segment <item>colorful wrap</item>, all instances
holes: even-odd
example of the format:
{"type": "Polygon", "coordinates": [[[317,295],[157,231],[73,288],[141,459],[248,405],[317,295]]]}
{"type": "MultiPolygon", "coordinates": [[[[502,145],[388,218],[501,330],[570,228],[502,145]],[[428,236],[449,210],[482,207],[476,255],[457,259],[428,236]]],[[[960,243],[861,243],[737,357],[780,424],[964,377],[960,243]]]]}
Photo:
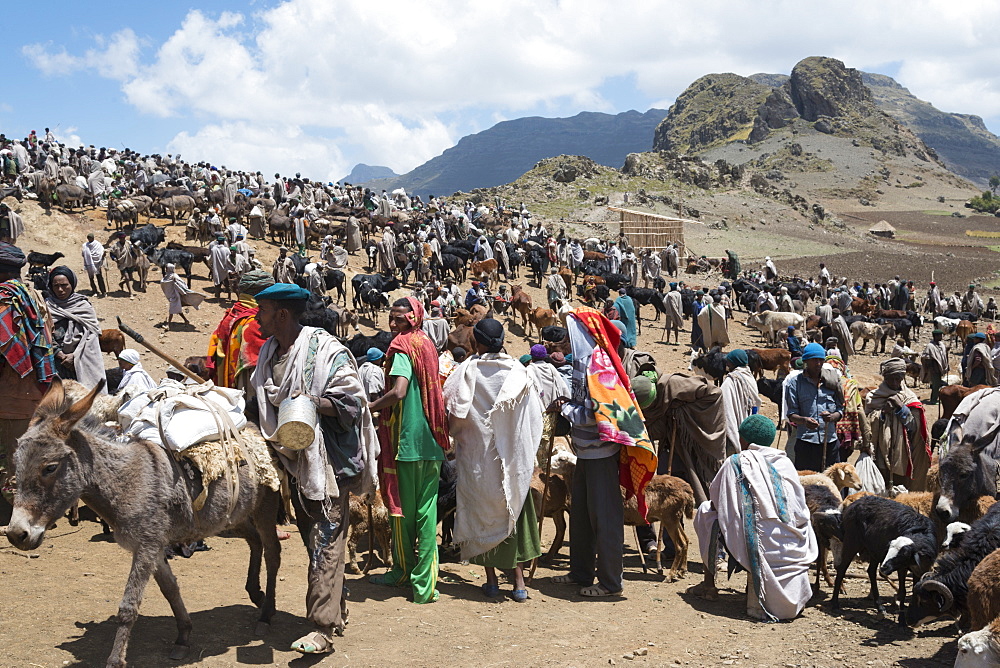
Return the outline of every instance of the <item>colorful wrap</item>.
{"type": "Polygon", "coordinates": [[[646,517],[644,488],[657,470],[657,456],[647,433],[643,416],[617,352],[620,336],[619,330],[601,313],[593,309],[581,307],[571,312],[584,326],[596,343],[588,371],[587,388],[592,399],[600,437],[603,441],[621,444],[619,470],[620,484],[626,491],[626,499],[635,495],[640,516],[646,517]]]}
{"type": "Polygon", "coordinates": [[[239,301],[229,309],[211,336],[208,351],[208,367],[216,384],[223,387],[235,387],[237,376],[244,371],[256,366],[261,348],[266,339],[261,336],[259,326],[255,319],[258,309],[255,299],[247,294],[241,294],[239,301]]]}
{"type": "Polygon", "coordinates": [[[48,383],[55,375],[54,347],[52,341],[52,335],[42,311],[25,285],[18,279],[13,279],[0,284],[0,350],[9,365],[23,378],[34,369],[38,383],[48,383]]]}

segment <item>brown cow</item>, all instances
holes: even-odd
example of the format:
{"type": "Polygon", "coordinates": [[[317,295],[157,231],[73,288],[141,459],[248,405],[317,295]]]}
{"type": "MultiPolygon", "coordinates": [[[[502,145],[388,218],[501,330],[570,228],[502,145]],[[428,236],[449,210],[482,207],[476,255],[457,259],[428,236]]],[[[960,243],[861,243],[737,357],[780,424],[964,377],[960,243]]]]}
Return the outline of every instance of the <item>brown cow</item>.
{"type": "Polygon", "coordinates": [[[776,371],[776,377],[789,374],[790,370],[791,352],[786,349],[748,349],[747,353],[751,352],[755,353],[760,364],[756,364],[751,360],[751,370],[757,378],[763,377],[765,371],[776,371]]]}
{"type": "Polygon", "coordinates": [[[471,262],[471,269],[472,275],[487,282],[487,288],[492,289],[498,282],[498,264],[496,259],[490,259],[479,262],[471,262]]]}
{"type": "Polygon", "coordinates": [[[852,298],[851,307],[852,313],[859,315],[869,315],[872,311],[873,305],[866,300],[855,297],[856,298],[852,298]]]}
{"type": "Polygon", "coordinates": [[[512,309],[515,314],[520,314],[522,321],[522,329],[526,330],[528,322],[528,315],[532,308],[532,298],[523,289],[521,285],[516,285],[512,287],[512,295],[510,303],[512,309]]]}
{"type": "Polygon", "coordinates": [[[954,411],[965,397],[973,392],[991,387],[987,385],[978,385],[971,388],[960,385],[950,385],[940,389],[939,394],[942,411],[941,419],[947,419],[951,417],[954,411]]]}
{"type": "Polygon", "coordinates": [[[881,309],[876,309],[872,318],[879,319],[877,318],[896,319],[908,319],[907,311],[903,310],[881,309]]]}
{"type": "Polygon", "coordinates": [[[447,350],[452,351],[456,348],[460,347],[464,349],[467,353],[471,353],[475,351],[474,327],[465,325],[458,325],[453,331],[449,333],[445,346],[447,350]]]}
{"type": "Polygon", "coordinates": [[[584,261],[601,261],[606,260],[607,256],[603,253],[595,251],[584,251],[584,261]]]}
{"type": "Polygon", "coordinates": [[[567,288],[567,293],[572,294],[572,289],[575,283],[575,275],[569,267],[565,266],[561,266],[558,271],[559,276],[561,276],[567,288]]]}
{"type": "Polygon", "coordinates": [[[103,329],[100,334],[99,338],[100,348],[102,353],[112,353],[117,357],[126,347],[124,334],[117,329],[103,329]]]}
{"type": "Polygon", "coordinates": [[[961,320],[957,326],[954,333],[954,337],[957,342],[964,343],[967,337],[972,334],[977,332],[977,325],[967,320],[961,320]]]}
{"type": "Polygon", "coordinates": [[[536,328],[540,337],[542,328],[544,327],[558,324],[558,318],[555,311],[551,309],[536,308],[528,313],[528,329],[526,336],[530,339],[532,330],[536,328]]]}

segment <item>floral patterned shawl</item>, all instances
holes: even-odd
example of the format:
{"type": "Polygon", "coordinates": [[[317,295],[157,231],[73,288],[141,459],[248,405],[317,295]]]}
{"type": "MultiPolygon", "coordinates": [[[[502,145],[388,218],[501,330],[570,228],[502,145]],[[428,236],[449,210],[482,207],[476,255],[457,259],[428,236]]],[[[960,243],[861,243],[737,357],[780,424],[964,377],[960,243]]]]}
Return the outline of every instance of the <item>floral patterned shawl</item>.
{"type": "Polygon", "coordinates": [[[596,343],[587,374],[588,391],[593,403],[600,439],[621,444],[619,471],[620,483],[626,492],[626,499],[635,495],[639,514],[645,518],[646,512],[644,488],[657,469],[657,456],[647,433],[643,416],[632,391],[629,378],[625,372],[617,351],[621,333],[601,312],[581,306],[571,313],[586,329],[596,343]]]}

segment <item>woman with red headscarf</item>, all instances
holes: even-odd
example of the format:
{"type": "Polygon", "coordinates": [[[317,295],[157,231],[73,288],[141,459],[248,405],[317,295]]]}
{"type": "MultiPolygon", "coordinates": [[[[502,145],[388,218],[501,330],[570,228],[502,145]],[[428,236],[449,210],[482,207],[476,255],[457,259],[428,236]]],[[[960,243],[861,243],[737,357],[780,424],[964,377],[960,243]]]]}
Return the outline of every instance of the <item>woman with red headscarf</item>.
{"type": "Polygon", "coordinates": [[[390,329],[397,334],[387,350],[385,366],[389,379],[385,394],[369,406],[372,411],[384,411],[379,429],[382,446],[379,469],[383,494],[391,517],[393,568],[386,573],[372,578],[372,583],[395,586],[411,583],[416,604],[437,601],[436,585],[438,570],[437,531],[437,502],[441,464],[449,447],[448,425],[439,375],[437,349],[422,328],[424,310],[420,300],[410,297],[394,302],[390,314],[390,329]]]}

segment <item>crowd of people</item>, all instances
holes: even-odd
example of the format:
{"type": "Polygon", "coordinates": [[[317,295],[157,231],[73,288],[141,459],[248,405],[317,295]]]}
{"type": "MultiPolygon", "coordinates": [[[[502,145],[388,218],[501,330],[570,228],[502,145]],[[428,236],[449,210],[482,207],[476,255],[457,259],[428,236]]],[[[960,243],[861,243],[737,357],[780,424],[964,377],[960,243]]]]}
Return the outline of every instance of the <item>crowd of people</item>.
{"type": "MultiPolygon", "coordinates": [[[[569,571],[553,581],[576,587],[582,597],[613,597],[623,594],[624,501],[632,499],[645,517],[645,485],[656,474],[696,477],[695,466],[666,464],[645,415],[662,402],[672,374],[639,347],[637,302],[624,286],[601,304],[574,307],[561,267],[582,275],[587,252],[599,253],[610,274],[623,274],[630,286],[670,287],[661,294],[667,340],[690,326],[692,350],[724,354],[725,372],[719,389],[698,381],[723,406],[716,429],[723,443],[695,523],[707,572],[702,594],[714,592],[721,536],[728,554],[748,571],[748,613],[762,620],[794,619],[812,596],[807,573],[818,552],[797,470],[820,471],[861,451],[889,484],[924,490],[932,452],[924,404],[905,383],[907,350],[898,350],[879,366],[883,382],[864,397],[848,366],[853,344],[846,323],[856,298],[883,308],[925,308],[933,316],[955,309],[989,314],[973,286],[949,305],[932,284],[925,304],[915,304],[912,283],[896,279],[877,285],[837,282],[823,264],[815,278],[795,280],[816,301],[817,331],[790,326],[779,339],[793,362],[776,398],[788,435],[785,449],[773,447],[780,426],[760,413],[762,401],[747,351],[729,344],[738,280],[763,287],[753,304],[755,311],[795,311],[796,304],[769,256],[759,269],[742,270],[735,251],[718,267],[703,258],[691,261],[698,271],[722,270],[718,287],[694,291],[682,282],[679,244],[635,251],[624,235],[610,241],[551,234],[529,211],[420,198],[278,176],[268,185],[260,175],[128,151],[65,148],[48,135],[0,144],[4,179],[28,187],[35,173],[85,187],[98,204],[167,183],[223,195],[205,215],[215,240],[208,244],[212,283],[228,307],[207,344],[207,373],[217,386],[244,390],[248,417],[259,425],[289,477],[299,533],[309,553],[307,616],[314,628],[291,645],[307,655],[330,652],[346,624],[345,566],[350,494],[380,494],[391,517],[392,557],[387,572],[371,577],[374,584],[401,589],[420,605],[439,600],[438,495],[443,465],[453,462],[457,475],[454,539],[462,558],[485,569],[484,596],[500,596],[499,571],[508,571],[513,601],[530,599],[524,568],[541,554],[538,514],[529,489],[535,465],[549,460],[556,434],[564,435],[575,460],[569,527],[569,571]],[[335,200],[390,219],[395,211],[424,212],[412,226],[387,224],[374,247],[379,273],[412,281],[410,295],[392,300],[389,310],[390,345],[356,356],[329,331],[300,324],[310,300],[326,297],[322,268],[344,268],[363,245],[355,215],[338,238],[324,237],[319,259],[297,270],[294,256],[308,250],[304,227],[335,200]],[[437,274],[446,245],[472,240],[471,259],[496,261],[506,279],[514,275],[510,249],[542,252],[553,268],[544,285],[549,304],[565,318],[547,342],[529,346],[514,339],[493,312],[473,323],[471,350],[447,345],[447,315],[476,305],[495,306],[489,281],[475,281],[464,295],[457,280],[437,274]],[[289,207],[301,224],[268,272],[249,243],[267,233],[262,205],[255,204],[246,227],[236,215],[222,228],[220,214],[244,191],[289,207]],[[286,448],[278,437],[278,408],[288,397],[309,397],[318,414],[314,442],[299,451],[286,448]],[[484,219],[503,213],[501,229],[486,230],[484,219]]],[[[68,265],[47,272],[44,297],[20,276],[26,259],[10,233],[0,244],[0,394],[0,483],[9,502],[16,486],[9,458],[48,384],[57,376],[94,388],[105,377],[96,312],[68,265]]],[[[123,234],[107,250],[91,233],[80,251],[93,297],[108,294],[103,271],[106,257],[121,264],[141,251],[123,234]]],[[[970,383],[996,384],[1000,342],[985,343],[972,344],[964,358],[970,383]]],[[[167,263],[160,284],[169,304],[167,322],[205,300],[167,263]]],[[[920,357],[933,388],[932,403],[951,368],[942,330],[936,329],[920,357]]],[[[117,354],[123,379],[115,391],[157,387],[131,348],[117,354]]],[[[643,531],[641,550],[656,549],[652,531],[643,531]]]]}

